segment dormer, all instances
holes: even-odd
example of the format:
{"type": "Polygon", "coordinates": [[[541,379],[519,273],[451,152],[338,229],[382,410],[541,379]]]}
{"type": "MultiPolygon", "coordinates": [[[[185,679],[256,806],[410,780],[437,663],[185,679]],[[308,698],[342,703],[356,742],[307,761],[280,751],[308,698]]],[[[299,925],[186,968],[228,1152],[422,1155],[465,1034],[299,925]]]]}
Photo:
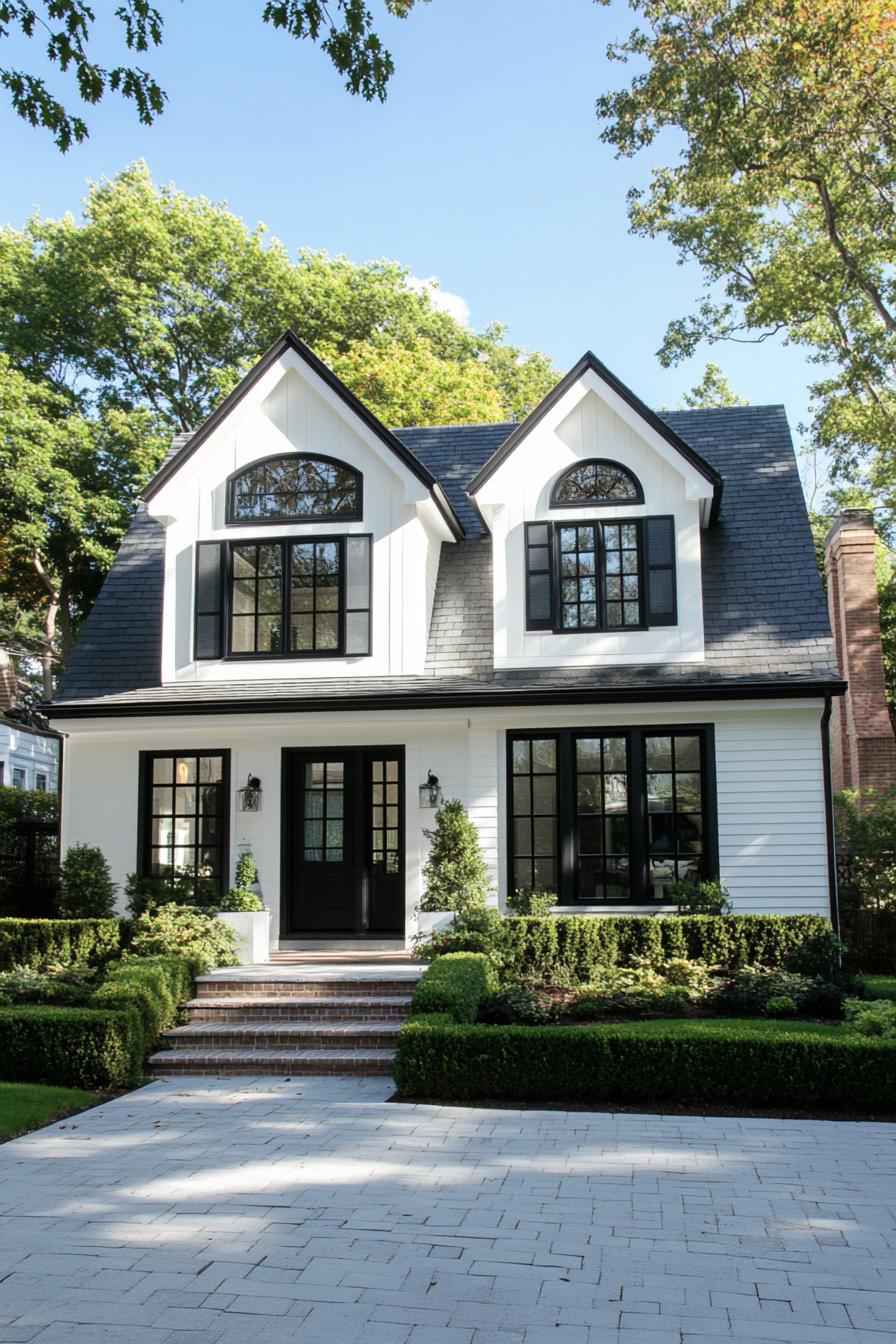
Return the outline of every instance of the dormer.
{"type": "Polygon", "coordinates": [[[284,334],[203,426],[178,447],[143,493],[149,514],[165,528],[165,567],[161,681],[231,681],[417,675],[424,671],[427,633],[442,542],[455,542],[464,532],[436,480],[413,454],[291,333],[284,334]]]}
{"type": "Polygon", "coordinates": [[[720,476],[589,352],[487,461],[470,484],[469,494],[492,537],[494,568],[495,669],[702,661],[704,657],[700,533],[716,520],[721,490],[720,476]]]}

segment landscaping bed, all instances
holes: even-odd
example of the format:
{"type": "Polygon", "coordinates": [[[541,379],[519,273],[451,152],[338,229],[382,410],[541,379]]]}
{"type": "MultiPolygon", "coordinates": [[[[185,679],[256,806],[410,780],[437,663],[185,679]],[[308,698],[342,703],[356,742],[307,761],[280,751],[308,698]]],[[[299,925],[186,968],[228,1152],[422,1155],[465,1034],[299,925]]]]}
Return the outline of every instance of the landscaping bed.
{"type": "Polygon", "coordinates": [[[865,1003],[866,983],[839,970],[839,948],[824,920],[732,916],[608,921],[508,919],[499,924],[489,915],[485,950],[437,955],[415,991],[411,1017],[400,1032],[394,1074],[401,1098],[506,1104],[655,1106],[886,1117],[896,1115],[896,1003],[884,997],[865,1003]],[[611,934],[579,926],[622,924],[611,934]],[[682,954],[702,948],[706,961],[682,954]],[[715,960],[720,951],[730,959],[727,965],[715,960]],[[752,961],[760,950],[767,963],[752,961]]]}

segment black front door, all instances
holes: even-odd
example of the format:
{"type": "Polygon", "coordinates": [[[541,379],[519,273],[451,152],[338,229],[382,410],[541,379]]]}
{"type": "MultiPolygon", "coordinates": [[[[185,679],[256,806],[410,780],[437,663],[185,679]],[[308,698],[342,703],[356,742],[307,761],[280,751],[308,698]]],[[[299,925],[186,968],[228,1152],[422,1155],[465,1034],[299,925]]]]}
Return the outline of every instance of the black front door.
{"type": "Polygon", "coordinates": [[[313,751],[288,749],[284,753],[283,835],[283,936],[404,936],[403,750],[397,747],[352,750],[313,751]]]}

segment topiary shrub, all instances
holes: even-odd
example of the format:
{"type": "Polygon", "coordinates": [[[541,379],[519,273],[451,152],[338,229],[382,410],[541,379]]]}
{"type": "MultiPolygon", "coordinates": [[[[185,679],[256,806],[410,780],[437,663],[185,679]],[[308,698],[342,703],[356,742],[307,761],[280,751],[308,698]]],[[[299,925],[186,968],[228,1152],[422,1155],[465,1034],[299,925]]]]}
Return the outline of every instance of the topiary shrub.
{"type": "Polygon", "coordinates": [[[435,814],[435,829],[423,831],[431,843],[431,847],[423,868],[424,894],[420,907],[424,912],[455,911],[462,913],[485,905],[492,886],[480,846],[478,833],[462,803],[457,799],[444,802],[435,814]]]}
{"type": "Polygon", "coordinates": [[[264,909],[261,899],[251,888],[257,880],[257,871],[252,854],[244,851],[237,861],[235,872],[235,883],[220,903],[220,910],[224,912],[258,912],[264,909]]]}
{"type": "Polygon", "coordinates": [[[109,866],[102,852],[98,847],[78,843],[69,847],[61,864],[60,871],[58,906],[60,916],[67,919],[94,918],[108,918],[114,914],[117,886],[112,880],[109,866]]]}
{"type": "Polygon", "coordinates": [[[182,955],[205,971],[218,967],[238,964],[236,935],[232,929],[207,911],[170,903],[140,915],[134,920],[130,948],[130,954],[137,957],[182,955]]]}

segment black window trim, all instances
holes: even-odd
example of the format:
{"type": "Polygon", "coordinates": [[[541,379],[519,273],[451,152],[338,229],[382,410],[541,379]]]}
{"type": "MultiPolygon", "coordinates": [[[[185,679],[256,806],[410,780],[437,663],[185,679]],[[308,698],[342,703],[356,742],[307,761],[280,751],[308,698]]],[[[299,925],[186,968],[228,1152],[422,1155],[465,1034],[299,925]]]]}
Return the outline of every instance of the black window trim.
{"type": "Polygon", "coordinates": [[[160,759],[175,759],[181,757],[222,757],[222,786],[224,805],[221,815],[222,821],[220,890],[223,894],[231,884],[230,879],[231,799],[231,750],[227,748],[210,747],[190,748],[179,746],[171,749],[141,750],[138,754],[138,822],[136,871],[140,877],[150,876],[149,856],[151,848],[148,824],[152,816],[151,805],[152,787],[150,773],[153,761],[160,759]]]}
{"type": "Polygon", "coordinates": [[[363,520],[363,472],[349,463],[322,453],[294,451],[271,454],[244,465],[229,475],[226,480],[226,506],[225,523],[226,527],[279,526],[286,522],[303,523],[331,523],[338,526],[347,522],[363,520]],[[306,459],[306,458],[336,466],[351,472],[355,477],[357,485],[357,502],[355,511],[351,513],[327,514],[304,514],[300,515],[282,514],[265,518],[242,519],[234,517],[235,485],[237,480],[251,470],[275,461],[306,459]]]}
{"type": "Polygon", "coordinates": [[[509,894],[514,888],[513,745],[514,741],[553,738],[557,744],[557,825],[558,905],[591,909],[638,908],[662,909],[670,903],[647,895],[648,859],[648,817],[646,797],[645,736],[696,735],[700,738],[704,837],[703,842],[704,880],[716,880],[719,876],[718,818],[716,770],[715,725],[703,722],[675,724],[581,725],[507,730],[505,757],[506,887],[509,894]],[[597,903],[577,899],[578,872],[575,863],[575,769],[562,767],[574,761],[570,747],[576,737],[606,737],[624,735],[627,740],[632,895],[628,898],[597,903]]]}
{"type": "Polygon", "coordinates": [[[224,576],[224,661],[302,661],[309,659],[357,658],[370,656],[372,647],[372,585],[373,533],[352,533],[278,536],[256,538],[230,539],[225,543],[224,576]],[[232,646],[233,552],[236,547],[252,545],[267,546],[280,545],[283,557],[282,564],[283,587],[282,600],[282,652],[234,651],[232,646]],[[292,545],[297,544],[329,543],[337,542],[340,549],[340,568],[337,648],[324,650],[293,650],[289,648],[291,610],[292,545]],[[349,613],[346,604],[346,585],[345,544],[348,538],[364,538],[368,540],[368,590],[370,606],[366,608],[351,608],[351,612],[364,611],[368,612],[368,644],[366,653],[346,653],[346,617],[349,613]]]}
{"type": "Polygon", "coordinates": [[[599,457],[589,457],[572,464],[563,470],[556,478],[551,489],[549,507],[553,509],[588,509],[592,507],[622,507],[643,505],[645,501],[644,490],[638,477],[628,466],[616,460],[599,457]],[[612,467],[621,471],[631,480],[635,488],[636,496],[630,499],[608,498],[594,498],[571,501],[562,501],[557,499],[557,492],[561,484],[569,474],[586,466],[612,467]]]}
{"type": "MultiPolygon", "coordinates": [[[[586,518],[566,521],[549,521],[546,525],[553,530],[550,540],[553,623],[550,627],[539,626],[534,629],[547,629],[554,634],[568,635],[637,632],[650,628],[647,620],[645,572],[646,560],[643,518],[608,518],[597,519],[586,518]],[[595,550],[598,605],[598,624],[594,626],[563,627],[562,622],[562,584],[560,538],[561,528],[594,527],[597,543],[595,550]],[[641,618],[638,624],[609,625],[606,621],[606,587],[604,526],[635,526],[637,533],[639,609],[641,618]]],[[[527,610],[527,630],[534,630],[529,624],[527,610]]]]}

